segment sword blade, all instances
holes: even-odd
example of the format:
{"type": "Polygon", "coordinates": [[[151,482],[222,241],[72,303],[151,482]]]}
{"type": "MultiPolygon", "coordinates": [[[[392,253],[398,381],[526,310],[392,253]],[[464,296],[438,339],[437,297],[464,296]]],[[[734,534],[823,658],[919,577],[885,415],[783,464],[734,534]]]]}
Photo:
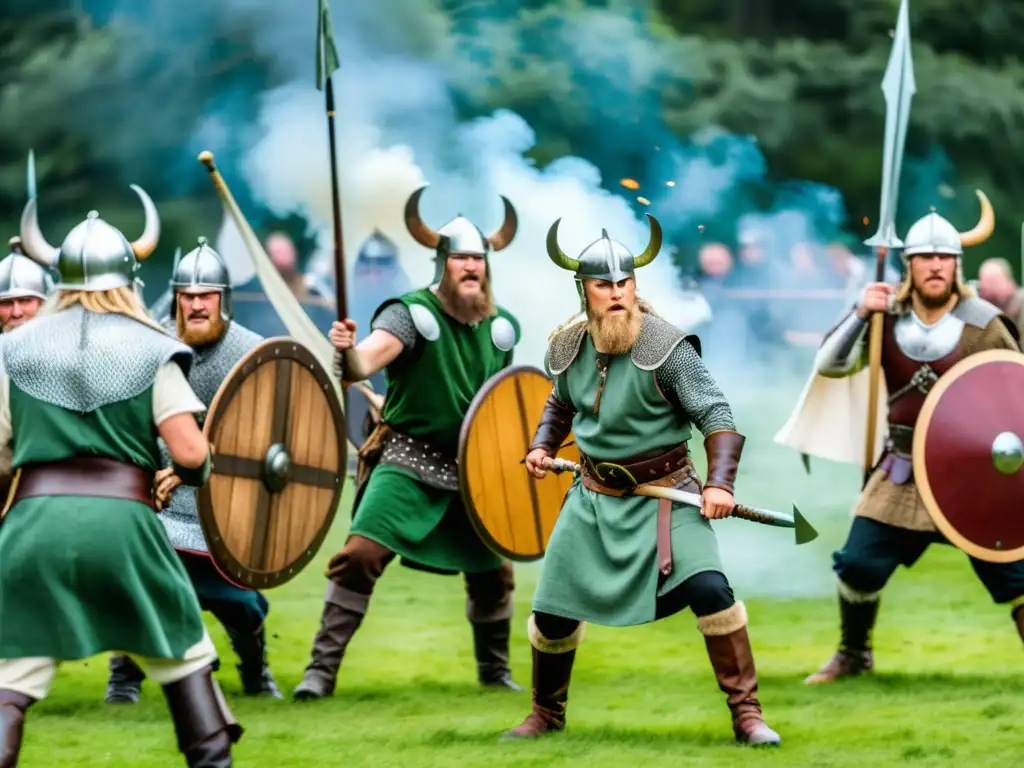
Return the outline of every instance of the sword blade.
{"type": "Polygon", "coordinates": [[[903,244],[895,230],[895,216],[906,136],[912,99],[916,91],[916,81],[914,73],[910,42],[908,0],[902,0],[900,8],[892,47],[881,87],[886,103],[886,116],[880,208],[877,232],[864,244],[877,247],[900,248],[903,244]]]}

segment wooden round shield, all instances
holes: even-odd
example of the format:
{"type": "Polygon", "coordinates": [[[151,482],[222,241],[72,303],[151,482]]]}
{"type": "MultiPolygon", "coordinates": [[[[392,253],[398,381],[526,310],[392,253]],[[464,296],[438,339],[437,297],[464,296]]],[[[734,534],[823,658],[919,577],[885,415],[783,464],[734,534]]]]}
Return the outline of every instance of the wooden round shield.
{"type": "MultiPolygon", "coordinates": [[[[530,475],[523,462],[552,388],[552,381],[539,369],[527,366],[516,366],[505,369],[489,379],[475,397],[463,422],[458,457],[461,495],[468,515],[482,541],[493,551],[511,560],[529,562],[542,557],[558,516],[563,499],[574,479],[571,474],[549,474],[540,481],[530,475]]],[[[579,462],[579,452],[574,443],[560,450],[557,456],[579,462]]],[[[566,442],[573,441],[571,433],[566,442]]]]}
{"type": "Polygon", "coordinates": [[[244,586],[261,589],[277,587],[295,577],[317,553],[335,517],[347,472],[347,437],[340,399],[327,371],[307,348],[291,338],[271,338],[260,343],[234,366],[217,393],[207,413],[203,430],[214,449],[212,475],[198,494],[199,517],[213,559],[226,576],[244,586]]]}
{"type": "Polygon", "coordinates": [[[913,448],[914,478],[928,513],[946,538],[965,553],[984,561],[1000,563],[1024,560],[1024,439],[1024,354],[1007,350],[991,350],[968,356],[939,378],[927,396],[915,426],[913,448]]]}

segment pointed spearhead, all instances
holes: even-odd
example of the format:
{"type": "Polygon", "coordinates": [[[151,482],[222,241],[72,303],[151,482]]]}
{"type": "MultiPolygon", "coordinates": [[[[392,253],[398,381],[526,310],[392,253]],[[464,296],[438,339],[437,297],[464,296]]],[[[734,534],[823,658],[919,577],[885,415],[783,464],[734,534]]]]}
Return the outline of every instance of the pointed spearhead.
{"type": "Polygon", "coordinates": [[[27,191],[28,199],[35,199],[37,195],[36,175],[35,168],[34,150],[30,149],[28,154],[27,173],[27,191]]]}
{"type": "Polygon", "coordinates": [[[895,218],[901,170],[912,97],[917,92],[910,43],[908,0],[902,0],[890,55],[881,86],[886,104],[886,115],[880,209],[877,232],[864,244],[877,247],[900,248],[903,244],[895,231],[895,218]]]}

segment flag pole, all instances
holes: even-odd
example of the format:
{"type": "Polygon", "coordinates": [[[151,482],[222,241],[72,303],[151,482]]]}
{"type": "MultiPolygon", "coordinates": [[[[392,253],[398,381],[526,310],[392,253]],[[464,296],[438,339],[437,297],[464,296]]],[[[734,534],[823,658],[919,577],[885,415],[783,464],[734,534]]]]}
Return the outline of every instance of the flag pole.
{"type": "Polygon", "coordinates": [[[333,256],[335,275],[337,316],[340,321],[348,316],[346,281],[342,224],[335,124],[335,102],[332,75],[339,67],[339,56],[334,42],[333,27],[330,17],[329,0],[318,0],[317,46],[316,57],[316,84],[318,89],[323,88],[325,92],[325,107],[328,131],[332,201],[333,235],[333,256]]]}

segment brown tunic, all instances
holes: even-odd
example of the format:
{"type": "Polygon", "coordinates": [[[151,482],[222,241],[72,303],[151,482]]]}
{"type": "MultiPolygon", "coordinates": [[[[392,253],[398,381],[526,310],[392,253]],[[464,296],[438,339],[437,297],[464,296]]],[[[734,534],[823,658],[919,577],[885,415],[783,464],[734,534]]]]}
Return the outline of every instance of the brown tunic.
{"type": "MultiPolygon", "coordinates": [[[[890,479],[886,464],[910,460],[910,446],[893,426],[914,427],[927,395],[913,387],[889,405],[890,438],[886,451],[870,477],[852,513],[905,529],[917,531],[937,531],[926,509],[912,477],[901,484],[890,479]]],[[[905,388],[918,370],[927,364],[939,377],[965,357],[989,349],[1019,349],[1002,316],[993,317],[983,328],[966,322],[958,345],[947,355],[929,364],[911,360],[897,346],[894,330],[897,315],[886,315],[883,333],[882,366],[890,398],[905,388]]]]}

